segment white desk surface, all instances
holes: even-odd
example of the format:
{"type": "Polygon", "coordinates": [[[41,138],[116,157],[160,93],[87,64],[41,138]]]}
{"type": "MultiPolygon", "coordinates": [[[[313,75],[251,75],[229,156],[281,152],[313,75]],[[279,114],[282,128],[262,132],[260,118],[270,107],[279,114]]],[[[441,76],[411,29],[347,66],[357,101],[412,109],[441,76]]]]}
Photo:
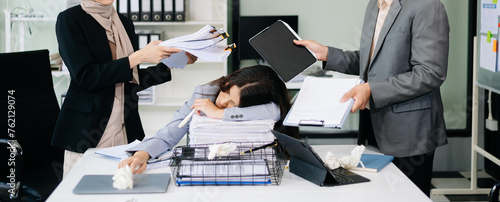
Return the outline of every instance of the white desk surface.
{"type": "MultiPolygon", "coordinates": [[[[113,175],[117,168],[118,160],[95,154],[96,149],[89,149],[65,179],[61,182],[48,199],[49,202],[96,202],[100,201],[113,202],[125,202],[135,198],[135,202],[158,201],[206,201],[215,202],[228,201],[232,202],[278,201],[298,201],[302,202],[323,201],[380,201],[387,202],[392,201],[399,202],[403,201],[408,202],[432,202],[429,198],[422,192],[392,163],[377,173],[355,171],[359,174],[370,179],[370,182],[330,187],[321,187],[306,180],[290,172],[286,168],[280,185],[230,186],[185,186],[177,187],[172,179],[166,192],[158,194],[112,194],[90,195],[75,195],[72,191],[83,176],[90,174],[104,174],[113,175]]],[[[314,150],[322,157],[329,151],[337,155],[348,155],[355,145],[313,145],[314,150]]],[[[147,171],[146,173],[170,173],[170,167],[147,171]]],[[[364,153],[377,153],[376,151],[367,148],[364,153]]]]}

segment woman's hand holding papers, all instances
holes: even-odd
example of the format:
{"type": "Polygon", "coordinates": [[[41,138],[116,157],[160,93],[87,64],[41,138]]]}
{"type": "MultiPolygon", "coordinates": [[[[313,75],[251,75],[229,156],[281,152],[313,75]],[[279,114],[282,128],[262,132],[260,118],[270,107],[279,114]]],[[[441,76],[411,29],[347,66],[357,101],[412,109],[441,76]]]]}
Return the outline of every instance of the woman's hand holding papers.
{"type": "Polygon", "coordinates": [[[118,168],[121,168],[126,166],[127,164],[132,169],[132,173],[135,174],[139,174],[146,170],[147,164],[147,162],[150,157],[148,153],[144,151],[136,151],[133,156],[130,157],[119,162],[118,168]]]}
{"type": "Polygon", "coordinates": [[[143,48],[129,55],[129,59],[130,67],[132,68],[144,62],[153,63],[158,63],[163,59],[169,57],[170,57],[170,55],[175,53],[182,52],[182,50],[175,48],[161,46],[157,45],[162,41],[152,41],[147,45],[143,48]]]}
{"type": "Polygon", "coordinates": [[[198,57],[195,56],[188,52],[187,52],[185,54],[188,58],[188,60],[187,64],[192,64],[197,61],[198,57]]]}
{"type": "Polygon", "coordinates": [[[307,48],[316,54],[316,58],[320,61],[326,61],[327,59],[328,51],[328,47],[327,47],[316,42],[311,40],[294,40],[293,42],[297,45],[305,46],[307,48]]]}

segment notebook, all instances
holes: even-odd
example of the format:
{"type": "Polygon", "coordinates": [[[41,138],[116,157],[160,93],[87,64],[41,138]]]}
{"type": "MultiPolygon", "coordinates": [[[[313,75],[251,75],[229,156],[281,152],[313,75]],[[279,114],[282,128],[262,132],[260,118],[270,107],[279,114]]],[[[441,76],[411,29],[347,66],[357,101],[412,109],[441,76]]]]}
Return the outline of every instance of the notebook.
{"type": "Polygon", "coordinates": [[[364,168],[362,167],[361,163],[356,167],[355,168],[351,168],[351,170],[355,170],[371,172],[378,172],[384,168],[386,166],[393,161],[394,157],[389,155],[375,154],[362,154],[361,159],[360,159],[363,164],[364,168]]]}
{"type": "Polygon", "coordinates": [[[289,25],[280,19],[248,40],[253,47],[270,65],[277,73],[284,82],[288,82],[293,78],[304,71],[311,66],[317,61],[315,54],[304,46],[295,45],[293,42],[294,39],[301,40],[301,39],[289,25]]]}
{"type": "Polygon", "coordinates": [[[299,141],[299,140],[273,130],[272,132],[290,156],[290,161],[289,166],[291,172],[303,178],[320,186],[335,186],[342,185],[365,182],[369,182],[370,180],[362,176],[343,168],[339,168],[331,170],[311,147],[306,143],[299,141]]]}
{"type": "Polygon", "coordinates": [[[120,190],[113,187],[113,175],[84,175],[77,185],[73,190],[73,193],[78,194],[122,194],[145,193],[151,193],[166,192],[168,185],[170,181],[170,174],[166,173],[160,174],[137,174],[133,176],[134,183],[132,189],[126,189],[120,190]]]}

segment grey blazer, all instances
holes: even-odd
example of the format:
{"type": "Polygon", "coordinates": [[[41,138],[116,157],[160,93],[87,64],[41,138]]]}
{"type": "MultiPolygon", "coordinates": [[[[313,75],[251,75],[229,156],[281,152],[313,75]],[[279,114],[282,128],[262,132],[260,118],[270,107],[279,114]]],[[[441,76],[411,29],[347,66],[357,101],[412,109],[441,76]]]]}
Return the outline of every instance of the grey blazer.
{"type": "Polygon", "coordinates": [[[439,88],[446,78],[449,46],[449,26],[446,12],[442,3],[438,0],[394,0],[382,29],[371,60],[369,61],[369,55],[378,12],[377,0],[370,0],[365,15],[359,51],[344,51],[329,46],[328,59],[324,68],[350,74],[355,74],[368,81],[371,89],[370,106],[370,112],[375,136],[378,146],[383,153],[400,157],[419,155],[435,150],[438,146],[445,145],[447,141],[442,102],[439,88]]]}
{"type": "MultiPolygon", "coordinates": [[[[131,155],[135,152],[140,150],[145,151],[153,158],[157,158],[163,153],[175,147],[184,135],[188,132],[190,121],[187,124],[180,128],[178,126],[182,121],[191,111],[191,107],[193,104],[195,99],[209,99],[214,102],[220,91],[218,86],[208,85],[197,86],[192,96],[180,109],[176,111],[171,122],[158,131],[153,137],[146,139],[138,145],[126,151],[131,155]]],[[[224,116],[222,120],[227,121],[237,121],[258,120],[271,119],[276,121],[280,120],[280,111],[279,106],[271,102],[267,104],[238,108],[240,107],[226,108],[224,112],[224,116]]]]}

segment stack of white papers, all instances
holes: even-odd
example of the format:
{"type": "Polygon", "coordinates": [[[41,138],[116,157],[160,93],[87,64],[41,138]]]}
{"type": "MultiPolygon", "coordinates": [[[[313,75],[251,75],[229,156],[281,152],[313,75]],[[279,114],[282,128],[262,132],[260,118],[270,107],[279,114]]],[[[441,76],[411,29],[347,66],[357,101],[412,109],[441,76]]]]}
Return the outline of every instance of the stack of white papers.
{"type": "Polygon", "coordinates": [[[224,121],[215,119],[211,119],[205,116],[193,115],[192,121],[190,122],[189,137],[189,145],[204,144],[211,144],[227,142],[236,142],[261,143],[265,144],[274,141],[274,135],[270,132],[274,126],[274,120],[237,121],[239,122],[229,121],[224,121]]]}
{"type": "Polygon", "coordinates": [[[167,47],[171,47],[176,48],[183,50],[183,52],[173,54],[169,57],[162,60],[163,63],[169,67],[174,68],[184,68],[188,61],[188,58],[184,52],[188,52],[204,60],[211,62],[221,62],[226,59],[235,47],[234,43],[228,46],[229,45],[219,45],[216,44],[229,37],[229,35],[221,29],[217,29],[213,26],[207,25],[196,32],[192,34],[170,39],[162,42],[159,45],[167,47]]]}
{"type": "Polygon", "coordinates": [[[339,103],[342,96],[354,87],[363,81],[358,78],[321,78],[309,76],[305,78],[297,98],[285,119],[283,124],[287,126],[297,126],[304,125],[328,127],[337,128],[341,128],[350,112],[354,101],[352,98],[343,103],[339,103]]]}

